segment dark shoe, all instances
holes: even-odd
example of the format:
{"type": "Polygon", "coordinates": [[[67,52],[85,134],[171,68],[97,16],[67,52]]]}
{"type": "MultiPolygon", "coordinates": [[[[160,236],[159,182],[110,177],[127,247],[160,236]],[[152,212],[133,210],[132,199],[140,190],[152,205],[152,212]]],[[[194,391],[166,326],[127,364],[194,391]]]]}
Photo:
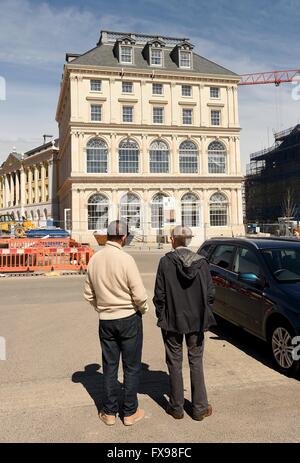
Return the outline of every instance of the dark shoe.
{"type": "Polygon", "coordinates": [[[184,417],[184,412],[175,412],[173,408],[169,405],[168,405],[166,409],[166,413],[170,415],[175,419],[183,419],[184,417]]]}
{"type": "Polygon", "coordinates": [[[212,405],[210,404],[209,403],[207,408],[204,412],[197,414],[199,413],[193,413],[192,416],[193,420],[200,421],[204,420],[203,419],[212,415],[212,405]]]}

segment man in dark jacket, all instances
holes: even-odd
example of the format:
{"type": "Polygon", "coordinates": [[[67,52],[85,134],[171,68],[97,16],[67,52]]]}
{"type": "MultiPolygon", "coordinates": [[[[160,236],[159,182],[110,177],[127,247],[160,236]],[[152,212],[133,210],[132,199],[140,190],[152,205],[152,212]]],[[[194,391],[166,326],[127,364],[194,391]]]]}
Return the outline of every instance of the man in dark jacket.
{"type": "Polygon", "coordinates": [[[206,258],[195,253],[187,248],[192,236],[192,231],[188,227],[176,226],[172,233],[171,240],[174,251],[168,253],[160,260],[157,272],[153,302],[155,306],[158,320],[157,325],[161,328],[166,352],[166,360],[170,377],[170,400],[166,412],[178,420],[184,417],[183,407],[184,403],[184,391],[182,371],[182,346],[184,334],[186,340],[190,372],[192,399],[192,419],[199,421],[212,414],[212,406],[208,404],[204,378],[203,365],[204,334],[211,326],[216,324],[213,314],[210,307],[214,300],[215,291],[206,258]]]}

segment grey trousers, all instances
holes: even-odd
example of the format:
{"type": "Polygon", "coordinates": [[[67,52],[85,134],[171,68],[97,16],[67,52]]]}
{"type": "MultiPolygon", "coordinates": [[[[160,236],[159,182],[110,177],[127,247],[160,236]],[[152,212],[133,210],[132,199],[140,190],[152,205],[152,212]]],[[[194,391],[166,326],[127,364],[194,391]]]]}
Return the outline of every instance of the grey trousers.
{"type": "Polygon", "coordinates": [[[166,356],[166,361],[169,372],[170,386],[170,405],[175,412],[182,413],[184,404],[184,388],[182,372],[183,350],[183,335],[185,337],[188,353],[188,358],[190,370],[190,375],[192,399],[192,405],[193,413],[198,414],[206,410],[208,406],[207,395],[204,378],[203,365],[204,337],[203,333],[193,333],[183,334],[162,330],[162,333],[165,346],[166,356]]]}

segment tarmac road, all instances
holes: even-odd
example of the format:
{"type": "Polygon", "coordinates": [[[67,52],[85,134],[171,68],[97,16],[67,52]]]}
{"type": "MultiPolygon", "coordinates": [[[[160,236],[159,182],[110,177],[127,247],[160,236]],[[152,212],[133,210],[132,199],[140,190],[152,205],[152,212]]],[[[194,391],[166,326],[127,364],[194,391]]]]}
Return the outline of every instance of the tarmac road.
{"type": "MultiPolygon", "coordinates": [[[[288,378],[273,370],[265,344],[226,323],[221,323],[214,332],[206,334],[205,366],[208,395],[213,407],[213,415],[202,422],[194,422],[187,413],[180,422],[167,415],[163,410],[168,394],[168,377],[164,361],[164,351],[152,304],[150,311],[144,318],[144,335],[143,370],[139,400],[146,413],[145,419],[131,428],[125,427],[119,419],[114,427],[107,427],[98,419],[97,408],[101,401],[102,379],[97,314],[82,298],[84,276],[54,277],[0,278],[1,295],[0,312],[0,335],[6,338],[7,361],[0,361],[0,442],[220,442],[300,442],[300,407],[299,380],[288,378]]],[[[142,273],[151,300],[154,281],[154,273],[161,254],[158,250],[144,253],[132,250],[142,273]]],[[[190,394],[188,366],[185,358],[184,374],[188,409],[190,394]]]]}

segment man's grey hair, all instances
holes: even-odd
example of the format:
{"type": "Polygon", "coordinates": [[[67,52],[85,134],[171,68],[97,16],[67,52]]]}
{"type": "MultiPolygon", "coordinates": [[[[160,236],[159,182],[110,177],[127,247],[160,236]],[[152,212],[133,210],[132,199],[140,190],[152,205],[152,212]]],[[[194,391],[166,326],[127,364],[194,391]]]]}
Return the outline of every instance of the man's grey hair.
{"type": "Polygon", "coordinates": [[[188,247],[191,242],[193,236],[192,231],[189,227],[185,226],[178,225],[172,230],[171,235],[176,241],[176,242],[179,246],[183,246],[188,247]]]}
{"type": "Polygon", "coordinates": [[[109,223],[107,230],[107,234],[108,238],[120,239],[121,238],[128,235],[128,227],[126,222],[121,220],[115,220],[109,223]]]}

